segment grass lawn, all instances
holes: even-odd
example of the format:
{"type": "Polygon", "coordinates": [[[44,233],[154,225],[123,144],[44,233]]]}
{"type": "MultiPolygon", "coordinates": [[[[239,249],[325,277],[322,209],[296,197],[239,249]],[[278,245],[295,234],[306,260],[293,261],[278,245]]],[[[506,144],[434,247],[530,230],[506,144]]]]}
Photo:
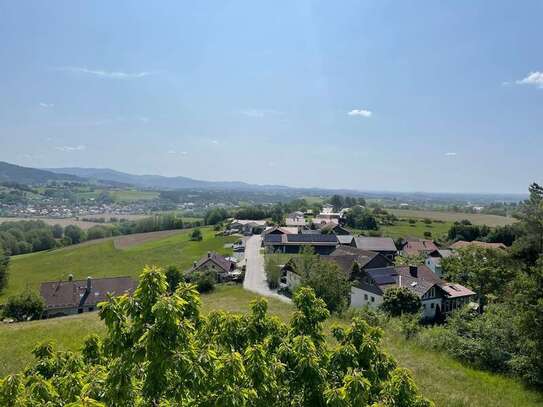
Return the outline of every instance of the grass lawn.
{"type": "Polygon", "coordinates": [[[165,266],[172,264],[177,265],[183,269],[188,269],[193,262],[209,251],[214,251],[225,254],[230,254],[232,249],[225,249],[223,244],[235,241],[236,237],[215,237],[213,230],[202,228],[204,239],[199,242],[189,241],[190,229],[166,238],[137,245],[124,249],[116,249],[113,240],[95,242],[44,252],[38,252],[26,255],[16,256],[11,259],[8,287],[0,294],[0,303],[5,301],[6,297],[20,292],[26,288],[38,289],[41,282],[65,279],[71,273],[77,279],[83,279],[89,276],[95,277],[118,276],[138,276],[145,264],[155,264],[165,266]]]}
{"type": "MultiPolygon", "coordinates": [[[[425,350],[419,347],[413,342],[407,342],[391,329],[386,329],[384,343],[386,350],[398,360],[400,365],[411,369],[418,385],[425,396],[433,400],[437,406],[478,406],[482,407],[541,406],[543,402],[543,394],[526,389],[522,384],[508,377],[480,371],[466,367],[444,354],[425,350]]],[[[75,316],[16,324],[0,325],[0,370],[0,377],[23,368],[32,358],[30,351],[38,341],[54,340],[58,349],[78,350],[85,336],[93,332],[104,334],[105,328],[95,312],[75,316]]],[[[247,312],[249,303],[256,295],[243,290],[240,286],[219,286],[213,293],[202,296],[203,308],[204,313],[217,309],[236,312],[247,312]]],[[[293,309],[291,305],[269,298],[269,311],[287,322],[293,309]]],[[[346,323],[342,320],[333,319],[326,324],[328,329],[332,323],[346,323]]]]}
{"type": "Polygon", "coordinates": [[[380,230],[382,231],[383,236],[392,237],[394,240],[400,237],[407,238],[411,237],[416,238],[425,238],[424,233],[428,232],[432,233],[431,238],[435,240],[443,236],[446,236],[453,223],[451,222],[445,222],[441,223],[433,222],[427,225],[419,219],[413,226],[406,220],[401,220],[396,222],[396,224],[392,226],[381,226],[380,230]]]}
{"type": "Polygon", "coordinates": [[[511,218],[502,216],[485,214],[475,214],[439,211],[421,210],[397,209],[390,209],[386,208],[386,210],[400,218],[410,218],[419,219],[428,218],[434,220],[440,220],[448,222],[460,221],[466,219],[477,225],[486,225],[491,227],[500,226],[511,224],[516,222],[515,218],[511,218]]]}

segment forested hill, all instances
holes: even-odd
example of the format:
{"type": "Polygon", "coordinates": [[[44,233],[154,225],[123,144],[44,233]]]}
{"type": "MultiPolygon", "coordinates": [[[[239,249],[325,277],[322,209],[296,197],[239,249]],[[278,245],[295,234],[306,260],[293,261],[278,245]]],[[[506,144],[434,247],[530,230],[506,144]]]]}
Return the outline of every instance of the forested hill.
{"type": "Polygon", "coordinates": [[[0,161],[0,182],[12,182],[22,184],[43,184],[52,181],[83,181],[82,179],[74,175],[66,174],[60,174],[49,171],[26,167],[16,165],[0,161]]]}

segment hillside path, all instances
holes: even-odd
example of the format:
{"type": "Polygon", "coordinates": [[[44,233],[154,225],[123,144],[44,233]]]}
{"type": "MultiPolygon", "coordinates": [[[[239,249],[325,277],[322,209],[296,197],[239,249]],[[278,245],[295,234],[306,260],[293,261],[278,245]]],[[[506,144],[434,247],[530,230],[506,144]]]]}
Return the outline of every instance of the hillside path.
{"type": "Polygon", "coordinates": [[[291,303],[290,299],[277,293],[269,288],[266,280],[266,276],[264,266],[264,256],[260,251],[261,247],[262,237],[259,235],[253,235],[246,241],[245,254],[245,260],[246,268],[245,277],[243,285],[244,289],[256,293],[260,295],[277,299],[284,302],[291,303]]]}

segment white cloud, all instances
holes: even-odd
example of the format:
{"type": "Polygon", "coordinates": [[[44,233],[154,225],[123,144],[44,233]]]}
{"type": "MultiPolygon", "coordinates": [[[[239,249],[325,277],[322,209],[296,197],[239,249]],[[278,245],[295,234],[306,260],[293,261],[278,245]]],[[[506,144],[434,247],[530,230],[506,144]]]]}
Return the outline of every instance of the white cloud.
{"type": "Polygon", "coordinates": [[[211,140],[211,143],[214,144],[219,144],[219,141],[217,140],[211,140]]]}
{"type": "Polygon", "coordinates": [[[168,149],[167,154],[176,154],[176,151],[174,150],[169,150],[168,149]]]}
{"type": "Polygon", "coordinates": [[[518,85],[532,85],[540,88],[543,89],[543,72],[535,71],[537,72],[531,72],[524,78],[520,80],[514,81],[518,85]]]}
{"type": "Polygon", "coordinates": [[[451,156],[449,157],[455,156],[458,154],[455,152],[447,152],[446,151],[445,156],[451,156]]]}
{"type": "Polygon", "coordinates": [[[185,156],[189,154],[187,153],[189,152],[183,151],[178,154],[182,155],[186,155],[185,156]]]}
{"type": "Polygon", "coordinates": [[[372,116],[373,113],[371,111],[363,109],[354,109],[346,113],[350,116],[359,116],[368,118],[372,116]]]}
{"type": "Polygon", "coordinates": [[[184,156],[188,155],[188,152],[184,151],[178,152],[174,150],[169,150],[168,149],[167,154],[178,154],[184,156]]]}
{"type": "Polygon", "coordinates": [[[130,73],[118,71],[109,71],[88,69],[84,67],[76,67],[66,66],[68,67],[63,67],[55,68],[60,71],[79,73],[91,75],[97,77],[109,79],[136,79],[141,78],[155,74],[157,72],[146,72],[148,71],[130,73]]]}
{"type": "Polygon", "coordinates": [[[82,145],[79,145],[75,146],[61,146],[55,147],[55,149],[61,151],[66,152],[81,151],[86,149],[86,146],[82,145]]]}
{"type": "Polygon", "coordinates": [[[245,109],[240,112],[243,115],[254,118],[263,118],[264,116],[271,115],[279,115],[283,113],[281,112],[276,110],[270,109],[259,109],[251,108],[249,109],[245,109]]]}
{"type": "Polygon", "coordinates": [[[39,105],[40,107],[45,109],[54,107],[54,104],[50,104],[42,102],[40,102],[39,105]]]}

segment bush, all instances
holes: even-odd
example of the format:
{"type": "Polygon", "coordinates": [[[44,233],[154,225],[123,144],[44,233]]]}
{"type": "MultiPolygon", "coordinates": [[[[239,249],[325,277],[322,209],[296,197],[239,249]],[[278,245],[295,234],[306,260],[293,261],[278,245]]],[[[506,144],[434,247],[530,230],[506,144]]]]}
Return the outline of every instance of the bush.
{"type": "Polygon", "coordinates": [[[424,233],[424,237],[429,239],[430,238],[432,237],[432,232],[430,231],[425,231],[424,233]]]}
{"type": "Polygon", "coordinates": [[[265,268],[266,278],[268,285],[270,289],[275,289],[279,286],[279,282],[281,277],[281,271],[279,262],[276,256],[272,255],[267,255],[265,259],[265,268]]]}
{"type": "Polygon", "coordinates": [[[168,284],[168,288],[170,293],[175,291],[177,288],[180,282],[183,281],[183,274],[176,265],[171,265],[167,267],[166,272],[166,279],[168,284]]]}
{"type": "Polygon", "coordinates": [[[411,314],[418,313],[421,307],[421,301],[419,297],[408,289],[403,287],[394,287],[386,290],[383,297],[383,301],[381,308],[388,314],[392,316],[399,316],[403,314],[411,314]]]}
{"type": "Polygon", "coordinates": [[[41,318],[45,305],[41,296],[33,291],[27,291],[15,296],[9,297],[4,307],[3,312],[4,317],[12,318],[18,321],[37,319],[41,318]]]}
{"type": "Polygon", "coordinates": [[[198,292],[203,293],[209,292],[214,290],[217,279],[216,273],[212,271],[202,272],[198,273],[194,281],[196,284],[198,292]]]}
{"type": "Polygon", "coordinates": [[[193,230],[190,236],[190,240],[195,241],[200,241],[204,238],[203,237],[201,230],[198,228],[197,228],[193,230]]]}

